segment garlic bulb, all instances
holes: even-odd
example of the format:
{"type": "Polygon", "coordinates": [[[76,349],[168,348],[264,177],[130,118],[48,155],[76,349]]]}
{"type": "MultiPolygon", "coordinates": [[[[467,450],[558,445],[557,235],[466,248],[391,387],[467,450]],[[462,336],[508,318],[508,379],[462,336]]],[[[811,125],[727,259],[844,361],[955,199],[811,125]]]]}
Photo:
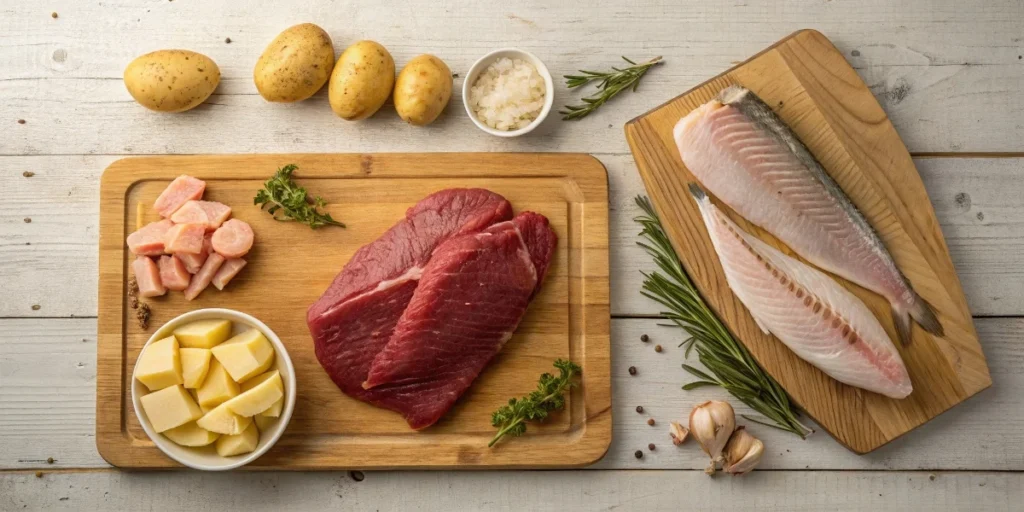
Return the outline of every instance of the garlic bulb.
{"type": "Polygon", "coordinates": [[[703,450],[710,458],[709,466],[704,470],[709,474],[714,474],[716,467],[716,463],[722,460],[722,451],[727,443],[735,428],[735,416],[733,408],[727,402],[719,401],[708,401],[694,407],[690,414],[689,421],[690,432],[700,444],[703,450]]]}
{"type": "Polygon", "coordinates": [[[722,469],[730,474],[737,475],[745,474],[751,470],[760,462],[764,449],[763,443],[745,430],[741,425],[731,436],[725,448],[725,462],[722,469]]]}
{"type": "Polygon", "coordinates": [[[670,422],[670,431],[669,429],[670,436],[674,445],[679,446],[685,442],[689,434],[688,428],[682,426],[676,422],[670,422]]]}

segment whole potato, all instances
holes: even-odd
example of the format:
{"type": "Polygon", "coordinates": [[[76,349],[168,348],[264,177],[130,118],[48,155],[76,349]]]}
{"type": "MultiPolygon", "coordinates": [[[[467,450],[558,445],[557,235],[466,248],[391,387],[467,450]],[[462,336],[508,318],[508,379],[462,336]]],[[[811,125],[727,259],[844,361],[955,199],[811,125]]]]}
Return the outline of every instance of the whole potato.
{"type": "Polygon", "coordinates": [[[123,78],[127,90],[138,103],[149,109],[162,112],[181,112],[195,107],[207,99],[218,86],[220,79],[220,70],[214,61],[205,55],[186,50],[161,50],[142,55],[131,62],[125,70],[123,78]]]}
{"type": "Polygon", "coordinates": [[[453,80],[450,68],[440,59],[428,53],[411,59],[397,76],[394,92],[394,103],[397,112],[402,119],[414,125],[422,126],[432,123],[444,109],[449,101],[452,92],[453,80]]]}
{"type": "Polygon", "coordinates": [[[309,98],[319,90],[327,81],[334,66],[334,50],[331,38],[321,27],[310,23],[305,23],[288,28],[275,37],[258,59],[253,72],[255,85],[261,96],[269,102],[295,102],[309,98]]]}
{"type": "Polygon", "coordinates": [[[332,110],[339,116],[347,120],[359,120],[372,116],[384,103],[390,95],[395,81],[395,65],[392,56],[382,45],[373,41],[359,41],[346,49],[339,58],[331,75],[329,87],[329,100],[332,110]]]}

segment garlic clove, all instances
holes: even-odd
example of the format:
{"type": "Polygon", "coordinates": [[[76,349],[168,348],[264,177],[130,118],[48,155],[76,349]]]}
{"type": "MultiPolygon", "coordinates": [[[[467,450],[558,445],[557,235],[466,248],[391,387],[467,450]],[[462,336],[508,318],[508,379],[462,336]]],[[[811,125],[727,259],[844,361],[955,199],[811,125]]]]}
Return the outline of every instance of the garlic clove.
{"type": "Polygon", "coordinates": [[[698,442],[711,461],[710,465],[706,472],[713,474],[715,470],[715,464],[722,460],[722,451],[727,443],[735,428],[735,412],[729,403],[721,401],[708,401],[694,407],[689,418],[689,426],[690,432],[698,442]]]}
{"type": "Polygon", "coordinates": [[[689,430],[676,422],[670,422],[670,428],[669,430],[670,436],[674,445],[679,446],[685,442],[689,435],[689,430]]]}
{"type": "Polygon", "coordinates": [[[747,432],[741,425],[731,436],[725,448],[725,463],[722,470],[734,475],[743,475],[756,467],[763,456],[764,446],[761,441],[747,432]]]}

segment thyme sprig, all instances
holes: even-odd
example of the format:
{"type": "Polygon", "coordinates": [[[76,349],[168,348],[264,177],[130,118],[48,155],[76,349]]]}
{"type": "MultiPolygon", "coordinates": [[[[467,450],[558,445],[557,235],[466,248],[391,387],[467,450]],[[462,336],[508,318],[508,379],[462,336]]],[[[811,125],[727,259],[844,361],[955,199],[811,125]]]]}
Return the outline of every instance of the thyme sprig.
{"type": "Polygon", "coordinates": [[[513,398],[509,400],[508,404],[495,411],[492,416],[492,425],[500,429],[488,444],[489,448],[506,435],[517,437],[523,435],[526,431],[526,421],[542,421],[547,418],[549,412],[563,408],[565,404],[565,392],[578,385],[578,381],[574,378],[582,373],[581,367],[567,360],[559,359],[552,364],[560,371],[558,376],[547,373],[542,374],[539,381],[537,390],[522,398],[513,398]]]}

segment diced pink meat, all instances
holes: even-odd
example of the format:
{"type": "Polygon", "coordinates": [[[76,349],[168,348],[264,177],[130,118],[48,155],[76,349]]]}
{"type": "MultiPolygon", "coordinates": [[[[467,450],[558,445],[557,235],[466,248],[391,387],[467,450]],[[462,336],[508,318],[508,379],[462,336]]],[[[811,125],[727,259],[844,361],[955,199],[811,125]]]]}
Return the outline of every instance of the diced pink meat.
{"type": "Polygon", "coordinates": [[[144,256],[139,256],[132,264],[133,273],[135,274],[139,290],[139,297],[154,297],[166,294],[166,289],[162,283],[159,270],[155,262],[150,257],[144,256]]]}
{"type": "Polygon", "coordinates": [[[212,239],[213,250],[226,258],[240,258],[249,252],[253,244],[254,238],[254,234],[250,226],[243,221],[236,219],[232,219],[223,223],[223,225],[214,232],[212,239]]]}
{"type": "Polygon", "coordinates": [[[127,245],[132,253],[138,255],[151,256],[160,255],[165,253],[164,239],[167,232],[174,225],[171,221],[164,219],[160,221],[151,223],[128,235],[127,240],[127,245]]]}
{"type": "Polygon", "coordinates": [[[191,276],[185,267],[184,263],[176,256],[169,256],[165,255],[160,257],[158,264],[159,270],[159,275],[163,286],[170,290],[179,291],[185,290],[188,286],[191,276]]]}
{"type": "Polygon", "coordinates": [[[184,264],[190,274],[194,274],[199,271],[209,255],[213,252],[211,239],[212,237],[212,232],[208,232],[204,238],[202,251],[198,254],[188,253],[178,253],[176,255],[184,264]]]}
{"type": "Polygon", "coordinates": [[[213,278],[225,260],[219,253],[213,253],[207,259],[198,273],[193,276],[189,285],[184,292],[185,298],[190,301],[196,298],[203,290],[207,288],[213,278]]]}
{"type": "Polygon", "coordinates": [[[231,215],[231,207],[218,202],[208,201],[189,200],[169,218],[175,223],[195,223],[204,224],[207,230],[214,230],[220,227],[231,215]]]}
{"type": "Polygon", "coordinates": [[[169,253],[185,253],[198,254],[202,252],[204,237],[206,230],[205,225],[201,224],[176,224],[165,233],[164,250],[169,253]]]}
{"type": "Polygon", "coordinates": [[[223,290],[226,285],[232,280],[247,263],[246,260],[239,258],[226,260],[212,279],[212,284],[219,290],[223,290]]]}
{"type": "Polygon", "coordinates": [[[173,180],[157,199],[154,204],[154,209],[163,217],[168,218],[183,205],[190,200],[197,200],[201,198],[205,190],[206,184],[204,181],[185,175],[181,175],[173,180]]]}

